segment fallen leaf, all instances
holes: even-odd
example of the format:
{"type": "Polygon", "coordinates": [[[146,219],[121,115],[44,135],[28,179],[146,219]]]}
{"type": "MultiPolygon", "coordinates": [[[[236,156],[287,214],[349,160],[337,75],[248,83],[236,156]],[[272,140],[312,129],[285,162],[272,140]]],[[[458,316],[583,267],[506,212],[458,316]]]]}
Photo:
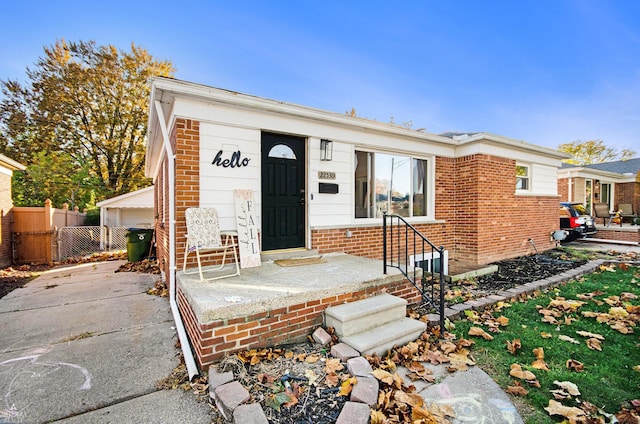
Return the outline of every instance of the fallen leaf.
{"type": "Polygon", "coordinates": [[[317,381],[318,377],[316,373],[311,369],[307,369],[305,372],[305,377],[307,378],[308,382],[309,385],[314,386],[318,384],[317,381]]]}
{"type": "Polygon", "coordinates": [[[290,390],[286,390],[285,392],[288,396],[289,395],[290,400],[289,401],[282,404],[282,406],[287,407],[285,408],[290,408],[298,403],[298,397],[293,394],[290,390]]]}
{"type": "Polygon", "coordinates": [[[536,359],[531,365],[532,368],[543,370],[545,371],[549,371],[549,368],[545,361],[541,359],[536,359]]]}
{"type": "Polygon", "coordinates": [[[550,390],[550,392],[556,400],[557,400],[561,401],[571,397],[569,395],[566,391],[565,391],[561,389],[556,389],[554,390],[550,390]]]}
{"type": "Polygon", "coordinates": [[[586,331],[576,331],[576,335],[577,334],[584,337],[591,338],[595,338],[601,340],[605,340],[604,336],[603,336],[599,334],[593,333],[586,331]]]}
{"type": "Polygon", "coordinates": [[[501,326],[507,326],[509,322],[509,318],[508,318],[504,316],[501,316],[496,319],[496,320],[500,325],[501,326]]]}
{"type": "Polygon", "coordinates": [[[538,347],[533,349],[534,357],[535,355],[536,359],[544,359],[544,350],[542,347],[538,347]]]}
{"type": "Polygon", "coordinates": [[[560,335],[557,337],[561,340],[576,344],[580,344],[580,342],[568,336],[564,335],[560,335]]]}
{"type": "Polygon", "coordinates": [[[394,379],[392,374],[384,370],[380,369],[377,369],[370,373],[375,377],[375,378],[389,385],[393,384],[394,379]]]}
{"type": "Polygon", "coordinates": [[[270,384],[274,382],[277,378],[278,377],[270,375],[263,373],[259,373],[256,377],[259,382],[263,384],[270,384]]]}
{"type": "Polygon", "coordinates": [[[372,408],[370,415],[370,424],[383,424],[385,423],[387,419],[386,417],[382,411],[374,410],[372,408]]]}
{"type": "Polygon", "coordinates": [[[318,355],[310,355],[306,357],[305,362],[311,364],[313,364],[317,362],[320,358],[320,356],[318,355]]]}
{"type": "Polygon", "coordinates": [[[620,424],[636,424],[640,422],[640,417],[633,411],[631,411],[624,409],[615,415],[615,416],[617,420],[620,424]]]}
{"type": "Polygon", "coordinates": [[[602,351],[601,343],[599,339],[593,338],[591,338],[586,340],[586,344],[589,349],[593,350],[602,351]]]}
{"type": "Polygon", "coordinates": [[[286,392],[281,392],[274,394],[268,395],[266,399],[266,406],[270,407],[279,412],[282,405],[293,400],[291,398],[286,392]]]}
{"type": "Polygon", "coordinates": [[[344,369],[344,367],[341,362],[339,358],[334,358],[330,359],[327,359],[326,363],[325,364],[325,371],[327,374],[334,373],[336,372],[344,369]]]}
{"type": "Polygon", "coordinates": [[[430,351],[426,353],[426,360],[435,365],[437,364],[441,364],[449,361],[449,358],[441,352],[439,351],[431,351],[430,349],[430,351]]]}
{"type": "Polygon", "coordinates": [[[340,389],[338,395],[339,396],[348,396],[351,392],[353,388],[353,387],[357,382],[357,378],[355,377],[351,377],[347,379],[340,385],[340,389]]]}
{"type": "Polygon", "coordinates": [[[522,365],[520,365],[516,363],[512,363],[510,368],[511,368],[509,373],[512,377],[527,381],[530,380],[535,380],[537,379],[535,375],[531,372],[527,370],[523,370],[521,366],[522,365]]]}
{"type": "Polygon", "coordinates": [[[394,398],[396,401],[404,403],[409,405],[412,407],[419,407],[424,404],[424,400],[419,394],[407,393],[401,390],[396,390],[394,393],[394,398]]]}
{"type": "Polygon", "coordinates": [[[520,396],[525,396],[528,394],[528,390],[527,390],[523,387],[519,381],[514,381],[514,384],[510,386],[507,386],[507,392],[513,395],[520,396]]]}
{"type": "Polygon", "coordinates": [[[633,329],[629,327],[623,322],[619,321],[615,321],[610,327],[615,330],[621,333],[622,334],[632,334],[634,333],[633,329]]]}
{"type": "Polygon", "coordinates": [[[622,319],[626,318],[629,314],[625,308],[621,307],[611,307],[609,311],[609,315],[614,318],[617,319],[622,319]]]}
{"type": "Polygon", "coordinates": [[[566,361],[566,366],[569,370],[573,370],[577,372],[580,372],[584,370],[584,365],[580,362],[573,359],[570,359],[566,361]]]}
{"type": "Polygon", "coordinates": [[[521,347],[521,343],[520,339],[515,339],[511,341],[506,340],[507,349],[511,354],[516,355],[517,351],[522,348],[521,347]]]}
{"type": "Polygon", "coordinates": [[[441,349],[443,353],[448,354],[455,351],[457,348],[457,347],[454,343],[448,341],[440,343],[440,349],[441,349]]]}
{"type": "Polygon", "coordinates": [[[585,304],[585,302],[578,300],[574,300],[570,299],[568,300],[561,297],[556,297],[558,298],[552,300],[549,304],[550,308],[551,307],[557,308],[564,311],[575,311],[585,304]]]}
{"type": "Polygon", "coordinates": [[[332,373],[326,375],[325,380],[327,384],[328,387],[334,387],[338,386],[340,380],[338,375],[334,373],[332,373]]]}
{"type": "Polygon", "coordinates": [[[468,335],[471,336],[480,336],[484,338],[486,340],[493,340],[494,337],[489,334],[479,327],[471,327],[469,330],[468,335]]]}
{"type": "Polygon", "coordinates": [[[580,396],[581,394],[576,384],[573,383],[568,381],[557,381],[557,380],[553,382],[553,383],[558,386],[565,391],[570,395],[576,397],[576,396],[580,396]]]}
{"type": "Polygon", "coordinates": [[[585,416],[585,412],[581,409],[574,407],[567,407],[558,402],[554,400],[549,400],[548,406],[544,408],[550,415],[558,415],[563,416],[569,419],[570,423],[581,422],[585,416]]]}
{"type": "MultiPolygon", "coordinates": [[[[411,415],[411,422],[418,423],[435,423],[437,422],[435,418],[429,409],[425,405],[419,406],[421,407],[412,408],[411,415]]],[[[389,422],[388,420],[384,423],[389,422]]]]}
{"type": "Polygon", "coordinates": [[[540,334],[542,338],[546,339],[551,338],[554,336],[550,333],[546,332],[541,332],[540,334]]]}

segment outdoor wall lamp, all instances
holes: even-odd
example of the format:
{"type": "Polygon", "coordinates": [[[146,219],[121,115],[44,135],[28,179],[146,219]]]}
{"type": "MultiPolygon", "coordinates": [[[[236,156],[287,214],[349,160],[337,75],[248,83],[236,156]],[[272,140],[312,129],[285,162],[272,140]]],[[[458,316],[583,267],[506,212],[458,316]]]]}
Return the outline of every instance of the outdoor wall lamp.
{"type": "Polygon", "coordinates": [[[332,159],[333,142],[330,140],[325,139],[321,139],[320,143],[321,157],[321,161],[331,161],[332,159]]]}

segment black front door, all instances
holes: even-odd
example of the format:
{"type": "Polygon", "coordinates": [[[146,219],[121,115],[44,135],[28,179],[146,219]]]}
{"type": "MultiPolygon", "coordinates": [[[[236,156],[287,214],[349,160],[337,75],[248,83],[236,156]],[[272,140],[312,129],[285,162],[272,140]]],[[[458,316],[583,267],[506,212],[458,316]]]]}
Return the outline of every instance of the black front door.
{"type": "Polygon", "coordinates": [[[262,229],[261,234],[263,251],[292,248],[305,247],[305,139],[293,136],[269,133],[262,133],[262,229]]]}

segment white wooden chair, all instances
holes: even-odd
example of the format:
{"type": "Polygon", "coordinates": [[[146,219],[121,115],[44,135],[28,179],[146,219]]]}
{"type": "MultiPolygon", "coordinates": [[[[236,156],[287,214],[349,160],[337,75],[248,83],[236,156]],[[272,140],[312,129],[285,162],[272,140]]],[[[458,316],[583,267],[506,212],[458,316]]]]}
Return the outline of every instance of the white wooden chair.
{"type": "Polygon", "coordinates": [[[184,255],[183,272],[188,275],[197,273],[195,271],[187,272],[187,259],[189,254],[195,252],[197,260],[198,272],[201,281],[210,281],[240,275],[239,262],[236,249],[237,245],[234,238],[238,234],[234,231],[221,232],[219,226],[218,214],[216,208],[188,208],[185,213],[187,229],[187,240],[184,255]],[[227,254],[230,250],[235,261],[235,272],[231,274],[218,275],[214,277],[206,279],[203,276],[203,271],[201,261],[202,257],[222,255],[222,261],[220,265],[214,268],[204,270],[204,272],[215,271],[221,270],[226,265],[227,254]]]}

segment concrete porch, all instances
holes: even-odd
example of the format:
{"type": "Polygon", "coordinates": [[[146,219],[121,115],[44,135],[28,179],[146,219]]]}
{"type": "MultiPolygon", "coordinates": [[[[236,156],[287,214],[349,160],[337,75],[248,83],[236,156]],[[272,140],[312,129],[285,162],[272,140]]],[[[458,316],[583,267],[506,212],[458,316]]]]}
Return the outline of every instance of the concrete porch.
{"type": "Polygon", "coordinates": [[[388,274],[383,274],[383,261],[337,253],[322,255],[323,263],[300,266],[283,267],[271,261],[262,263],[260,267],[241,269],[241,275],[209,282],[200,282],[197,274],[187,276],[181,271],[177,273],[177,301],[193,349],[200,366],[205,366],[229,353],[242,350],[298,342],[304,340],[322,323],[324,310],[329,307],[385,293],[392,294],[406,299],[410,304],[417,303],[420,299],[419,293],[396,268],[388,268],[388,274]]]}
{"type": "MultiPolygon", "coordinates": [[[[187,276],[181,271],[177,273],[177,286],[194,310],[200,322],[207,322],[223,319],[229,319],[253,314],[311,300],[355,292],[361,289],[403,279],[401,272],[394,268],[388,268],[388,274],[384,276],[382,261],[337,253],[320,256],[324,263],[296,266],[281,266],[272,261],[263,262],[260,267],[241,269],[241,275],[208,282],[200,282],[197,274],[187,276]]],[[[215,272],[209,272],[204,277],[215,276],[215,272]]]]}

